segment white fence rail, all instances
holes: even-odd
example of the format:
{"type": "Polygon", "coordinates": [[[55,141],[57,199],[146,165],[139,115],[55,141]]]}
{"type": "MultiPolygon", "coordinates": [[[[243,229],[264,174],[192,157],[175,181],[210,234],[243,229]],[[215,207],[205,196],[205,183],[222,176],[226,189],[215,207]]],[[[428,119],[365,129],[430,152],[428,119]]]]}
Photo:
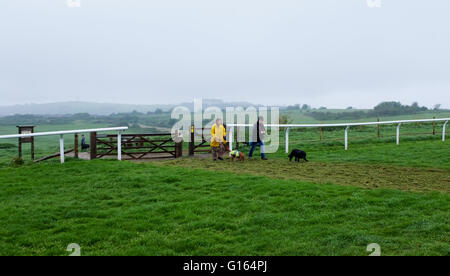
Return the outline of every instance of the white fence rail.
{"type": "MultiPolygon", "coordinates": [[[[351,126],[357,126],[385,125],[397,125],[396,138],[397,146],[400,142],[400,127],[402,124],[415,123],[438,122],[444,122],[442,134],[442,141],[445,141],[446,131],[446,127],[450,118],[440,118],[438,119],[429,119],[407,120],[389,121],[373,122],[351,123],[345,123],[323,124],[265,124],[266,127],[279,127],[286,128],[286,136],[285,140],[286,144],[286,153],[288,153],[289,147],[289,132],[290,128],[315,128],[338,127],[345,127],[345,150],[349,149],[348,148],[348,132],[351,126]]],[[[234,131],[234,127],[252,127],[252,124],[230,124],[226,127],[229,129],[229,147],[231,151],[233,149],[234,131]]]]}
{"type": "MultiPolygon", "coordinates": [[[[60,155],[61,163],[64,163],[65,160],[64,155],[64,135],[69,134],[91,133],[94,132],[107,132],[118,131],[118,142],[121,141],[121,135],[122,131],[128,130],[128,127],[114,127],[112,128],[101,128],[93,129],[71,130],[60,131],[46,132],[41,132],[25,134],[0,135],[0,139],[26,138],[31,137],[45,136],[49,136],[60,135],[60,155]]],[[[122,151],[121,146],[121,142],[118,143],[118,160],[122,159],[121,153],[122,151]]]]}

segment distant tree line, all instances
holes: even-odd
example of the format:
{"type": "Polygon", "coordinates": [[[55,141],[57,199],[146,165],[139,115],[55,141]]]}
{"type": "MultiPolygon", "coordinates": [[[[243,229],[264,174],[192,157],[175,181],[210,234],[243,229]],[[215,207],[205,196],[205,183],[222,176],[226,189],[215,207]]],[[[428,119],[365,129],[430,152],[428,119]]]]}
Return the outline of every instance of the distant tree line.
{"type": "Polygon", "coordinates": [[[178,120],[171,119],[170,113],[157,110],[156,111],[147,113],[147,114],[135,111],[128,113],[119,113],[108,115],[93,115],[86,113],[81,113],[70,115],[16,115],[0,117],[0,125],[37,125],[35,126],[44,125],[66,125],[81,121],[97,124],[104,124],[110,126],[137,126],[140,124],[159,127],[170,127],[178,120]]]}
{"type": "Polygon", "coordinates": [[[307,104],[299,105],[301,104],[297,104],[293,105],[290,105],[286,107],[286,110],[296,110],[307,111],[312,109],[311,106],[310,106],[307,104]]]}
{"type": "MultiPolygon", "coordinates": [[[[0,117],[0,125],[6,125],[10,126],[19,125],[65,125],[82,121],[97,124],[103,124],[107,126],[123,126],[136,127],[140,125],[160,127],[171,127],[178,121],[170,117],[170,111],[164,111],[161,109],[157,109],[146,113],[135,111],[128,113],[117,113],[109,115],[92,115],[88,113],[81,113],[70,115],[16,115],[0,117]]],[[[367,111],[354,109],[349,107],[341,112],[337,111],[329,112],[326,107],[322,106],[318,109],[314,109],[307,104],[299,104],[286,107],[285,110],[296,110],[320,121],[331,120],[346,120],[361,119],[371,117],[391,116],[414,114],[430,110],[426,107],[421,107],[417,102],[410,105],[403,105],[399,102],[382,102],[372,109],[367,111]]],[[[280,123],[285,124],[289,122],[289,118],[283,114],[279,119],[280,123]]],[[[440,108],[440,104],[436,104],[433,110],[438,111],[447,111],[440,108]]],[[[207,120],[204,123],[211,121],[207,120]]]]}
{"type": "MultiPolygon", "coordinates": [[[[336,112],[314,111],[308,111],[307,115],[315,119],[320,120],[337,120],[354,119],[358,119],[372,117],[390,116],[415,114],[429,110],[427,107],[421,106],[416,102],[411,105],[403,105],[399,102],[395,102],[383,102],[374,107],[372,110],[366,111],[358,110],[343,112],[336,112]]],[[[351,110],[350,106],[347,110],[351,110]]]]}

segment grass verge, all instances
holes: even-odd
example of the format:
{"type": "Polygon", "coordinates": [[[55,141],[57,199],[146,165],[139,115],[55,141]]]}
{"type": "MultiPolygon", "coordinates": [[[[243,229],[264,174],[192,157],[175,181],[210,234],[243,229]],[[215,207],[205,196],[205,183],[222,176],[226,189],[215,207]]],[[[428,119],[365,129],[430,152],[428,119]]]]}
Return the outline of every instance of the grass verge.
{"type": "Polygon", "coordinates": [[[380,243],[383,255],[450,255],[449,225],[450,197],[446,194],[434,192],[425,194],[384,189],[366,189],[328,184],[319,185],[305,182],[242,174],[231,176],[225,172],[147,164],[99,160],[88,162],[70,161],[63,165],[53,162],[15,168],[0,168],[0,255],[67,255],[66,248],[69,243],[80,243],[82,255],[367,255],[366,246],[370,243],[380,243]]]}

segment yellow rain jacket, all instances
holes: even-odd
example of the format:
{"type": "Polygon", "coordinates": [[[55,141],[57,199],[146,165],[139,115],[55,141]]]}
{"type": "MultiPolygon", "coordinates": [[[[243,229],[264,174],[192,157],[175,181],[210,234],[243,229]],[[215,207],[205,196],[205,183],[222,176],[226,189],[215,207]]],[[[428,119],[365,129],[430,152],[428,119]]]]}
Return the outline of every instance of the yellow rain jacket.
{"type": "Polygon", "coordinates": [[[222,124],[219,128],[217,125],[218,124],[214,124],[211,129],[211,147],[219,147],[221,143],[226,143],[225,137],[226,135],[226,131],[224,126],[222,124]]]}

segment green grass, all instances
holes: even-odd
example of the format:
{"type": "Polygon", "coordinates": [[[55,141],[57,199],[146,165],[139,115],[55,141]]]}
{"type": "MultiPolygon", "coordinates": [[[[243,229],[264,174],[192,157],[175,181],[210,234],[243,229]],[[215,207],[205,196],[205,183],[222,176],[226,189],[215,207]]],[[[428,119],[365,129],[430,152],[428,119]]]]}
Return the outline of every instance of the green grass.
{"type": "MultiPolygon", "coordinates": [[[[162,162],[167,165],[207,169],[213,171],[225,171],[235,174],[244,173],[282,179],[294,179],[300,181],[309,181],[315,183],[330,183],[368,188],[386,188],[413,191],[439,191],[450,194],[450,143],[437,140],[427,140],[425,141],[405,141],[398,145],[394,143],[354,144],[347,152],[342,145],[307,145],[303,146],[293,143],[291,149],[296,147],[306,150],[310,163],[301,163],[289,162],[283,148],[272,154],[267,154],[270,160],[263,162],[259,160],[259,151],[257,150],[253,159],[243,163],[237,162],[212,162],[210,157],[203,159],[179,159],[162,162]]],[[[247,155],[249,149],[248,145],[239,148],[247,155]]]]}
{"type": "Polygon", "coordinates": [[[254,159],[244,163],[236,162],[213,162],[209,159],[184,159],[165,161],[162,164],[174,166],[205,169],[214,172],[221,171],[229,173],[231,179],[234,175],[245,174],[249,174],[271,178],[282,179],[290,179],[302,182],[306,181],[317,184],[324,184],[331,183],[348,186],[354,186],[373,189],[381,188],[386,189],[395,189],[409,191],[418,191],[422,192],[439,191],[450,195],[450,172],[445,170],[437,169],[423,169],[411,167],[401,167],[389,165],[381,165],[347,164],[316,162],[302,163],[290,163],[286,160],[276,160],[263,161],[254,159]]]}
{"type": "Polygon", "coordinates": [[[234,175],[225,172],[165,166],[161,163],[151,164],[99,160],[91,162],[71,161],[63,165],[53,162],[15,168],[0,168],[0,255],[68,255],[65,249],[69,243],[81,244],[82,255],[368,255],[365,249],[369,243],[380,243],[383,255],[450,255],[449,223],[450,196],[438,192],[420,193],[381,189],[367,189],[329,184],[315,184],[306,182],[263,177],[244,174],[234,175]]]}
{"type": "MultiPolygon", "coordinates": [[[[219,162],[214,163],[209,159],[188,158],[143,164],[107,160],[81,161],[70,159],[62,166],[57,159],[41,163],[15,167],[9,162],[18,155],[16,139],[0,141],[0,255],[69,255],[65,250],[69,243],[81,244],[82,255],[368,255],[365,249],[369,243],[380,243],[383,255],[450,255],[450,143],[440,141],[442,123],[437,125],[437,135],[431,135],[432,124],[402,125],[400,146],[394,145],[395,126],[382,126],[380,139],[376,135],[377,127],[351,128],[349,150],[344,151],[343,128],[326,130],[320,142],[318,129],[291,131],[290,149],[299,148],[306,150],[311,163],[289,163],[284,152],[284,132],[280,133],[280,147],[278,152],[269,154],[270,161],[264,162],[257,159],[243,163],[219,162]]],[[[58,152],[58,137],[41,137],[36,140],[37,157],[58,152]]],[[[38,126],[37,131],[102,127],[109,126],[79,122],[70,125],[38,126]]],[[[15,127],[0,126],[0,134],[16,133],[15,127]]],[[[66,136],[66,149],[73,145],[72,136],[66,136]]],[[[142,129],[131,129],[128,133],[139,133],[142,129]]],[[[241,150],[248,154],[248,147],[242,145],[241,150]]]]}
{"type": "MultiPolygon", "coordinates": [[[[336,146],[336,148],[343,147],[344,143],[344,128],[324,128],[322,134],[322,141],[320,141],[320,134],[319,129],[291,129],[290,140],[291,147],[300,147],[310,150],[324,146],[336,146]]],[[[353,149],[356,144],[364,144],[371,145],[377,143],[394,143],[396,130],[396,126],[386,126],[382,126],[380,130],[381,138],[377,138],[377,126],[356,127],[350,128],[349,137],[350,149],[353,149]]],[[[401,142],[408,141],[427,140],[437,140],[441,138],[442,123],[436,123],[436,135],[432,135],[433,125],[429,123],[423,124],[406,124],[401,127],[401,142]]],[[[59,151],[59,136],[35,137],[35,152],[36,158],[38,158],[53,154],[59,151]]],[[[82,121],[75,121],[74,123],[61,125],[38,125],[34,131],[39,132],[61,130],[96,128],[110,127],[110,125],[101,124],[82,121]]],[[[18,153],[17,147],[11,147],[11,145],[17,145],[17,139],[2,139],[0,142],[0,165],[9,163],[13,158],[17,157],[18,153]],[[5,144],[9,146],[2,146],[5,144]]],[[[11,134],[18,132],[15,126],[4,126],[0,125],[0,135],[11,134]]],[[[73,135],[65,135],[65,142],[66,149],[72,148],[74,143],[73,135]]],[[[153,131],[151,129],[131,128],[125,133],[148,133],[153,131]]],[[[283,129],[281,129],[280,136],[280,152],[283,152],[285,138],[283,129]]],[[[29,159],[30,154],[30,145],[25,143],[23,150],[25,159],[29,159]]],[[[294,122],[301,123],[318,123],[307,120],[299,119],[294,122]]],[[[429,118],[430,114],[422,114],[422,117],[429,118]]],[[[397,117],[387,119],[401,119],[398,115],[397,117]]],[[[449,128],[446,135],[450,136],[450,130],[449,128]]],[[[187,149],[187,142],[183,147],[187,149]]],[[[89,144],[89,135],[86,136],[89,144]]],[[[302,113],[297,111],[297,115],[302,113]]]]}
{"type": "MultiPolygon", "coordinates": [[[[349,145],[349,149],[345,151],[344,145],[340,143],[316,145],[308,144],[304,144],[300,142],[292,142],[290,145],[290,150],[297,148],[303,149],[307,152],[309,160],[317,162],[349,163],[368,164],[378,164],[413,167],[424,168],[433,168],[450,169],[450,140],[443,142],[439,139],[427,139],[429,140],[403,141],[398,145],[393,142],[380,142],[374,141],[366,143],[355,143],[349,145]]],[[[284,146],[280,146],[279,152],[268,155],[272,158],[287,159],[284,146]]],[[[244,146],[240,148],[246,153],[250,150],[248,146],[244,146]]],[[[260,153],[257,150],[256,154],[260,153]]]]}

